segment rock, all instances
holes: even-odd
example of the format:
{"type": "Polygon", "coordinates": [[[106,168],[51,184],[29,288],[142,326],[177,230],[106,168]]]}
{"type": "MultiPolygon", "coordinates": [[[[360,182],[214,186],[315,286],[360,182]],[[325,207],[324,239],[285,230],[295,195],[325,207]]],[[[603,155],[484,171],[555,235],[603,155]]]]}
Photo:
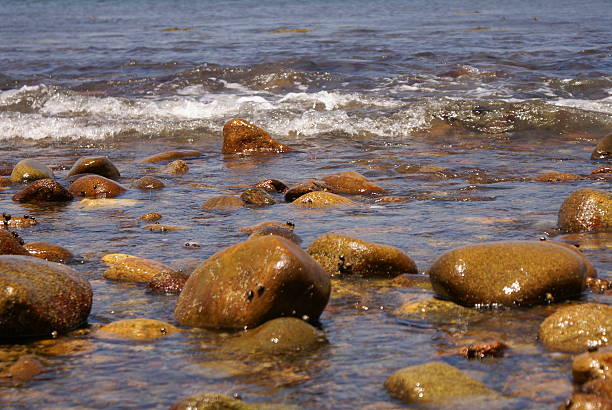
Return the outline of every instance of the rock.
{"type": "Polygon", "coordinates": [[[341,194],[366,195],[378,195],[386,193],[384,189],[371,182],[361,174],[352,171],[348,171],[324,177],[322,181],[328,185],[333,193],[341,194]]]}
{"type": "Polygon", "coordinates": [[[329,192],[315,191],[316,192],[311,192],[301,196],[291,203],[302,208],[326,208],[340,206],[355,205],[355,203],[349,199],[329,192]]]}
{"type": "Polygon", "coordinates": [[[82,278],[78,272],[64,265],[45,261],[28,256],[19,256],[5,255],[0,257],[0,289],[5,289],[0,294],[0,335],[15,338],[37,336],[51,336],[53,332],[64,333],[77,327],[85,322],[90,312],[92,304],[92,290],[88,281],[82,278]]]}
{"type": "Polygon", "coordinates": [[[271,192],[282,193],[287,192],[288,188],[284,183],[278,180],[274,179],[266,179],[259,182],[255,184],[255,187],[271,192]]]}
{"type": "Polygon", "coordinates": [[[394,397],[408,403],[429,402],[443,402],[462,397],[495,395],[497,394],[478,381],[465,375],[457,368],[442,362],[431,362],[424,364],[405,368],[398,371],[388,377],[384,384],[388,392],[394,397]]]}
{"type": "Polygon", "coordinates": [[[64,262],[70,260],[75,256],[71,252],[61,246],[45,242],[31,242],[24,245],[24,248],[27,249],[30,254],[31,255],[37,258],[44,259],[48,261],[55,262],[64,262]]]}
{"type": "Polygon", "coordinates": [[[612,166],[603,166],[605,167],[600,167],[596,169],[591,172],[591,175],[604,174],[612,174],[612,166]]]}
{"type": "Polygon", "coordinates": [[[188,397],[173,405],[169,410],[252,410],[259,409],[260,407],[247,404],[240,400],[218,393],[205,393],[188,397]]]}
{"type": "Polygon", "coordinates": [[[146,222],[153,222],[158,220],[162,218],[162,215],[156,212],[150,212],[145,214],[138,219],[140,219],[146,222]]]}
{"type": "Polygon", "coordinates": [[[609,342],[610,334],[612,334],[612,306],[590,303],[571,306],[560,309],[545,319],[539,329],[539,339],[547,349],[571,352],[583,352],[595,348],[605,347],[609,342]]]}
{"type": "Polygon", "coordinates": [[[6,369],[0,372],[0,378],[10,378],[15,381],[22,382],[30,381],[35,377],[41,374],[46,370],[44,366],[35,356],[29,355],[22,356],[14,363],[6,369]]]}
{"type": "Polygon", "coordinates": [[[293,151],[291,148],[283,144],[272,139],[266,131],[245,120],[236,118],[226,122],[223,128],[223,146],[222,151],[224,154],[237,153],[247,154],[266,153],[281,153],[293,151]]]}
{"type": "Polygon", "coordinates": [[[125,254],[107,254],[102,258],[102,262],[106,264],[109,268],[104,272],[103,277],[110,280],[117,280],[147,283],[153,280],[155,276],[161,273],[177,273],[172,268],[159,262],[149,259],[137,257],[125,254]]]}
{"type": "Polygon", "coordinates": [[[63,202],[73,200],[73,195],[60,184],[52,179],[48,178],[40,179],[28,184],[12,197],[13,201],[24,203],[37,202],[63,202]]]}
{"type": "Polygon", "coordinates": [[[559,406],[558,410],[612,410],[612,402],[604,398],[589,394],[575,393],[563,404],[559,406]]]}
{"type": "Polygon", "coordinates": [[[163,172],[175,175],[183,175],[187,173],[189,169],[189,168],[186,162],[182,160],[176,160],[166,165],[163,171],[163,172]]]}
{"type": "Polygon", "coordinates": [[[590,189],[582,189],[572,193],[564,200],[559,211],[558,218],[558,225],[561,230],[565,232],[579,232],[612,231],[612,194],[605,191],[590,189]]]}
{"type": "Polygon", "coordinates": [[[152,232],[156,231],[159,232],[176,231],[187,230],[191,228],[185,226],[171,225],[162,224],[156,223],[157,224],[152,224],[143,226],[142,228],[143,230],[147,230],[152,232]]]}
{"type": "Polygon", "coordinates": [[[189,275],[178,271],[174,271],[170,272],[162,272],[155,275],[147,285],[147,292],[154,294],[180,294],[183,288],[185,283],[189,277],[189,275]]]}
{"type": "Polygon", "coordinates": [[[586,267],[587,271],[587,278],[597,278],[597,272],[595,268],[585,255],[582,252],[579,247],[573,244],[557,241],[550,241],[549,243],[560,246],[564,247],[574,252],[582,258],[582,260],[586,267]]]}
{"type": "Polygon", "coordinates": [[[578,180],[583,178],[578,175],[568,173],[560,172],[547,172],[533,177],[533,180],[537,182],[550,182],[552,183],[559,182],[573,181],[578,180]]]}
{"type": "Polygon", "coordinates": [[[149,176],[145,176],[134,182],[133,186],[138,189],[143,190],[158,190],[164,188],[165,184],[157,178],[149,176]]]}
{"type": "Polygon", "coordinates": [[[80,174],[96,174],[114,180],[118,180],[120,177],[120,173],[114,164],[105,156],[88,156],[79,158],[68,172],[67,176],[72,176],[80,174]]]}
{"type": "Polygon", "coordinates": [[[116,321],[101,327],[96,333],[97,336],[123,339],[142,340],[158,338],[170,335],[180,330],[168,323],[157,320],[142,318],[137,319],[132,319],[116,321]]]}
{"type": "Polygon", "coordinates": [[[463,347],[458,350],[458,354],[463,357],[469,359],[482,359],[486,357],[501,357],[504,355],[504,351],[509,347],[506,343],[498,341],[494,341],[492,342],[483,342],[471,344],[467,346],[463,347]]]}
{"type": "Polygon", "coordinates": [[[595,379],[607,379],[612,380],[612,345],[593,352],[589,352],[583,353],[575,357],[572,364],[572,376],[575,383],[582,384],[595,379]]]}
{"type": "Polygon", "coordinates": [[[246,206],[252,208],[265,207],[276,203],[273,197],[269,194],[263,190],[259,188],[249,188],[241,194],[240,198],[246,206]]]}
{"type": "Polygon", "coordinates": [[[247,234],[251,234],[259,230],[267,228],[279,228],[283,229],[292,230],[295,228],[295,224],[289,221],[285,222],[271,221],[264,221],[257,225],[240,228],[239,231],[247,234]]]}
{"type": "Polygon", "coordinates": [[[53,178],[53,172],[48,166],[36,160],[30,159],[26,159],[17,163],[14,167],[11,174],[11,180],[14,182],[26,182],[48,178],[53,178]]]}
{"type": "Polygon", "coordinates": [[[20,216],[16,216],[8,215],[3,213],[0,219],[0,228],[8,229],[15,228],[25,228],[37,225],[38,224],[37,220],[33,217],[29,215],[20,216]]]}
{"type": "Polygon", "coordinates": [[[24,248],[19,240],[10,232],[4,229],[0,229],[0,255],[20,255],[29,256],[30,254],[27,249],[24,248]]]}
{"type": "Polygon", "coordinates": [[[201,208],[208,211],[229,211],[237,209],[243,207],[244,203],[241,199],[235,196],[226,195],[219,196],[213,197],[204,202],[201,208]]]}
{"type": "Polygon", "coordinates": [[[290,316],[302,318],[306,316],[311,320],[317,320],[327,304],[331,289],[329,277],[321,267],[306,253],[290,241],[276,236],[268,236],[239,243],[217,253],[206,261],[191,275],[179,297],[174,315],[178,322],[187,326],[214,328],[232,328],[237,329],[257,326],[269,320],[279,317],[290,316]]]}
{"type": "Polygon", "coordinates": [[[330,275],[359,275],[364,277],[391,278],[406,273],[414,274],[418,272],[416,265],[412,260],[400,250],[394,247],[376,244],[343,235],[333,234],[325,234],[315,239],[307,251],[330,275]]]}
{"type": "Polygon", "coordinates": [[[87,175],[79,178],[72,183],[68,189],[71,194],[82,197],[91,198],[114,198],[128,190],[123,186],[114,181],[99,175],[87,175]]]}
{"type": "Polygon", "coordinates": [[[424,320],[431,322],[454,323],[464,322],[479,317],[479,313],[477,310],[464,307],[453,302],[433,298],[423,301],[414,303],[412,302],[405,304],[395,310],[394,315],[405,318],[424,320]]]}
{"type": "Polygon", "coordinates": [[[254,353],[258,352],[272,354],[285,353],[312,350],[328,342],[323,333],[301,319],[290,317],[284,317],[271,320],[254,329],[245,331],[242,335],[226,342],[224,346],[232,350],[248,353],[254,353]]]}
{"type": "Polygon", "coordinates": [[[604,159],[609,159],[612,155],[612,133],[603,138],[600,142],[596,147],[591,155],[591,159],[595,160],[604,159]]]}
{"type": "Polygon", "coordinates": [[[600,397],[604,398],[608,400],[612,400],[612,379],[595,379],[587,382],[581,386],[581,391],[588,394],[593,394],[600,397]]]}
{"type": "Polygon", "coordinates": [[[501,241],[467,246],[454,249],[440,256],[430,268],[429,273],[434,291],[442,298],[454,301],[465,306],[489,307],[494,306],[526,306],[556,302],[579,297],[584,289],[588,270],[581,255],[576,251],[548,242],[522,241],[501,241]]]}
{"type": "Polygon", "coordinates": [[[407,198],[396,196],[386,196],[378,198],[374,202],[376,203],[404,203],[409,202],[411,201],[407,198]]]}
{"type": "Polygon", "coordinates": [[[299,184],[290,188],[286,190],[284,198],[286,202],[292,202],[298,198],[306,194],[311,192],[322,191],[331,191],[331,187],[321,181],[313,180],[309,180],[309,181],[299,184]]]}
{"type": "Polygon", "coordinates": [[[12,183],[10,177],[6,177],[0,176],[0,187],[6,187],[11,185],[12,183]]]}
{"type": "Polygon", "coordinates": [[[270,226],[268,227],[263,227],[257,230],[250,235],[248,239],[253,239],[258,238],[264,236],[274,235],[282,237],[289,240],[298,245],[301,244],[302,240],[299,236],[294,233],[292,229],[288,229],[283,227],[270,226]]]}
{"type": "Polygon", "coordinates": [[[186,158],[193,158],[198,157],[202,155],[202,153],[198,151],[188,150],[175,150],[161,153],[150,156],[141,160],[141,162],[146,163],[155,163],[160,162],[171,161],[186,158]]]}

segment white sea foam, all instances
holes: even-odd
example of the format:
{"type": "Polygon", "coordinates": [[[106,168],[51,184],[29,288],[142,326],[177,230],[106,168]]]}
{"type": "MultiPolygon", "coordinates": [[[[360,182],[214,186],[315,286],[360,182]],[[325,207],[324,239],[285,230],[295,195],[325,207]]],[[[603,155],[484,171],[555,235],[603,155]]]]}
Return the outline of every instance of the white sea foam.
{"type": "Polygon", "coordinates": [[[559,106],[569,107],[576,108],[583,110],[596,112],[608,114],[612,114],[612,96],[603,99],[597,100],[566,99],[561,99],[551,102],[551,104],[559,106]]]}

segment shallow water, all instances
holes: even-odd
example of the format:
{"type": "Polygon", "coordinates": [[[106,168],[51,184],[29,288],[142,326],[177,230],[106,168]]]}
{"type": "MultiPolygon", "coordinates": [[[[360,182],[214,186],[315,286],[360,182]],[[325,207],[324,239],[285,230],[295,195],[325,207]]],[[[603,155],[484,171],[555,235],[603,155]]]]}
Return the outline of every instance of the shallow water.
{"type": "MultiPolygon", "coordinates": [[[[143,286],[105,281],[100,257],[108,253],[129,253],[171,264],[182,258],[204,258],[245,238],[237,229],[267,219],[293,221],[305,247],[322,233],[338,232],[402,249],[415,260],[421,273],[445,250],[465,244],[504,239],[533,239],[556,236],[556,216],[563,199],[575,189],[590,187],[610,191],[610,182],[586,177],[600,165],[589,159],[596,142],[609,132],[612,121],[611,19],[606,1],[590,0],[579,8],[572,2],[543,2],[537,7],[528,2],[438,2],[274,1],[263,5],[245,0],[230,2],[61,1],[8,1],[0,11],[3,24],[0,28],[0,168],[9,167],[21,159],[35,157],[55,168],[56,178],[66,186],[66,171],[80,155],[107,155],[120,169],[125,186],[144,175],[158,175],[168,186],[159,192],[128,191],[122,198],[134,201],[115,208],[88,208],[78,201],[53,207],[16,204],[10,198],[20,187],[0,188],[0,210],[14,215],[33,214],[41,224],[17,230],[26,241],[46,241],[62,245],[80,256],[72,266],[92,281],[95,301],[88,328],[50,341],[0,345],[0,358],[6,363],[25,351],[41,355],[49,371],[23,385],[0,381],[0,402],[7,407],[89,408],[166,408],[184,396],[211,391],[240,395],[248,402],[290,403],[305,408],[397,408],[403,404],[389,397],[382,385],[388,375],[400,368],[433,360],[446,360],[505,396],[494,403],[466,403],[465,408],[555,408],[571,394],[570,373],[571,356],[547,351],[536,340],[538,325],[555,307],[480,312],[476,319],[406,320],[392,314],[403,303],[432,297],[426,288],[393,286],[387,281],[354,280],[337,283],[320,323],[331,344],[312,353],[288,357],[239,359],[218,353],[228,335],[194,329],[151,343],[103,340],[89,333],[99,325],[125,318],[149,317],[172,322],[176,297],[146,295],[143,286]],[[223,214],[202,211],[199,205],[214,195],[242,192],[246,186],[268,177],[291,184],[345,170],[356,170],[408,203],[380,203],[361,197],[357,207],[330,211],[300,210],[286,203],[223,214]],[[253,158],[221,156],[221,125],[234,116],[250,119],[299,151],[291,154],[253,158]],[[138,163],[145,156],[176,148],[199,149],[204,155],[187,161],[191,170],[184,176],[160,175],[162,166],[138,163]],[[511,346],[505,357],[471,362],[446,352],[478,340],[505,340],[511,346]],[[189,227],[183,231],[149,232],[137,218],[150,210],[163,214],[162,223],[189,227]],[[583,179],[560,183],[535,182],[532,178],[545,170],[580,174],[583,179]],[[202,248],[184,248],[186,241],[198,241],[202,248]]],[[[604,279],[612,280],[611,237],[586,235],[580,246],[604,279]]],[[[582,301],[610,304],[610,295],[585,292],[582,301]]]]}

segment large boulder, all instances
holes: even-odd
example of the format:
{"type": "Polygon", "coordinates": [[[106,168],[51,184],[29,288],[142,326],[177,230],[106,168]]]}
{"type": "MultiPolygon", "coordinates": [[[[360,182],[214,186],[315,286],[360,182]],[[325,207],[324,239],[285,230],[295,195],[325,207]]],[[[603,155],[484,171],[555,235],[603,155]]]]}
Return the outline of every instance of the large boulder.
{"type": "Polygon", "coordinates": [[[591,155],[591,159],[595,160],[604,159],[608,159],[612,157],[612,133],[603,138],[600,142],[596,147],[591,155]]]}
{"type": "Polygon", "coordinates": [[[279,317],[290,316],[315,320],[320,316],[329,299],[331,288],[329,276],[318,263],[291,241],[277,236],[266,236],[239,243],[215,254],[199,266],[187,281],[179,297],[175,311],[175,317],[181,325],[210,328],[230,328],[237,329],[257,326],[269,320],[279,317]]]}
{"type": "Polygon", "coordinates": [[[0,295],[0,336],[14,338],[36,336],[51,336],[54,332],[63,333],[78,327],[85,322],[90,312],[92,304],[92,290],[88,281],[84,279],[73,269],[63,265],[38,259],[33,257],[0,255],[0,289],[4,290],[0,295]]]}
{"type": "Polygon", "coordinates": [[[120,177],[120,173],[114,164],[105,156],[88,156],[79,158],[68,172],[68,176],[72,176],[80,174],[97,174],[113,180],[118,180],[120,177]]]}
{"type": "Polygon", "coordinates": [[[43,202],[65,202],[73,199],[73,195],[59,183],[50,178],[44,178],[29,183],[12,197],[13,201],[22,203],[43,202]]]}
{"type": "Polygon", "coordinates": [[[373,277],[392,278],[401,274],[408,273],[414,274],[418,273],[416,265],[411,258],[395,247],[380,245],[343,235],[335,234],[325,234],[315,239],[307,251],[330,275],[359,275],[365,277],[373,277]]]}
{"type": "Polygon", "coordinates": [[[434,291],[441,297],[466,306],[488,307],[493,306],[526,306],[560,301],[579,297],[584,289],[587,276],[589,271],[583,256],[576,251],[550,242],[520,241],[502,241],[456,248],[440,256],[430,268],[429,273],[434,291]]]}
{"type": "Polygon", "coordinates": [[[292,151],[291,148],[271,138],[269,134],[264,130],[245,120],[236,118],[226,122],[223,128],[223,146],[222,151],[224,154],[237,153],[249,154],[262,153],[280,153],[292,151]]]}
{"type": "Polygon", "coordinates": [[[14,182],[26,182],[38,180],[38,179],[53,178],[53,172],[48,166],[36,160],[30,159],[26,159],[17,163],[14,167],[11,173],[11,180],[14,182]]]}
{"type": "Polygon", "coordinates": [[[70,193],[76,196],[88,198],[113,198],[123,193],[127,190],[124,186],[112,180],[99,175],[89,174],[91,175],[86,175],[79,178],[72,183],[68,189],[70,193]]]}
{"type": "Polygon", "coordinates": [[[565,199],[560,208],[558,215],[558,225],[561,230],[565,232],[579,232],[612,231],[612,194],[606,191],[591,189],[582,189],[572,193],[565,199]]]}

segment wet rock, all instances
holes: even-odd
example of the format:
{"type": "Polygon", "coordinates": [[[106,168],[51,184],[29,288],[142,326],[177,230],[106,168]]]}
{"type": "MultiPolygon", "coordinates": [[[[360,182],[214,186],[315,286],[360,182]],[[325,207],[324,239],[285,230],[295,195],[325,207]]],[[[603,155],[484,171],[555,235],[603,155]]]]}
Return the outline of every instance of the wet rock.
{"type": "Polygon", "coordinates": [[[604,174],[612,174],[612,166],[606,166],[595,169],[591,173],[591,175],[604,174]]]}
{"type": "Polygon", "coordinates": [[[404,304],[393,312],[395,316],[412,319],[425,320],[432,322],[457,323],[473,319],[479,317],[479,311],[464,307],[453,302],[433,298],[424,301],[404,304]]]}
{"type": "Polygon", "coordinates": [[[501,357],[504,355],[504,351],[508,348],[508,345],[503,342],[497,341],[492,342],[484,342],[471,344],[467,346],[463,347],[458,350],[458,354],[468,359],[482,359],[486,357],[501,357]]]}
{"type": "Polygon", "coordinates": [[[161,273],[177,273],[173,269],[166,265],[156,261],[149,259],[137,257],[125,254],[107,254],[102,258],[102,262],[106,264],[109,268],[104,272],[103,277],[110,280],[117,280],[147,283],[153,280],[155,276],[161,273]]]}
{"type": "Polygon", "coordinates": [[[547,349],[571,352],[583,352],[590,349],[604,347],[608,344],[612,330],[612,306],[600,304],[580,304],[559,309],[559,310],[545,319],[539,327],[539,339],[547,349]]]}
{"type": "Polygon", "coordinates": [[[90,312],[92,303],[92,290],[90,284],[84,279],[75,270],[64,265],[45,261],[28,256],[19,256],[5,255],[0,257],[0,289],[5,289],[0,294],[0,335],[14,338],[36,336],[50,336],[53,332],[64,333],[77,327],[85,322],[90,312]]]}
{"type": "Polygon", "coordinates": [[[160,162],[171,161],[186,158],[193,158],[198,157],[202,155],[202,153],[198,151],[188,150],[175,150],[161,153],[150,156],[141,160],[141,162],[146,163],[155,163],[160,162]]]}
{"type": "Polygon", "coordinates": [[[73,200],[73,195],[60,184],[52,179],[48,178],[40,179],[28,184],[12,197],[13,201],[24,203],[39,202],[63,202],[73,200]]]}
{"type": "Polygon", "coordinates": [[[324,177],[323,182],[328,185],[333,193],[341,194],[366,195],[378,195],[386,193],[384,189],[371,182],[364,176],[354,171],[348,171],[324,177]]]}
{"type": "Polygon", "coordinates": [[[374,202],[376,203],[403,203],[410,202],[410,200],[406,198],[397,196],[386,196],[378,198],[374,202]]]}
{"type": "Polygon", "coordinates": [[[575,357],[572,364],[572,376],[575,383],[582,384],[594,379],[607,379],[612,380],[612,346],[609,346],[594,352],[586,352],[575,357]]]}
{"type": "Polygon", "coordinates": [[[15,381],[22,382],[26,382],[41,374],[45,371],[44,365],[35,356],[28,355],[22,356],[14,363],[6,369],[0,372],[0,378],[9,378],[15,381]]]}
{"type": "Polygon", "coordinates": [[[249,188],[241,194],[240,198],[247,207],[254,208],[264,207],[272,205],[276,203],[273,197],[269,194],[263,190],[259,188],[249,188]]]}
{"type": "Polygon", "coordinates": [[[237,153],[249,154],[262,153],[281,153],[293,151],[291,148],[283,144],[272,139],[266,131],[243,119],[232,119],[225,123],[223,130],[223,134],[224,138],[222,151],[224,154],[237,153]]]}
{"type": "Polygon", "coordinates": [[[283,227],[269,226],[271,227],[263,227],[253,232],[249,237],[249,239],[253,239],[258,238],[264,236],[274,235],[282,237],[291,241],[298,245],[301,244],[302,240],[299,236],[294,233],[292,229],[287,229],[283,227]]]}
{"type": "Polygon", "coordinates": [[[315,239],[307,251],[330,275],[359,275],[365,277],[391,278],[405,273],[414,274],[419,272],[413,260],[400,250],[394,247],[376,244],[343,235],[333,234],[326,234],[315,239]]]}
{"type": "Polygon", "coordinates": [[[612,284],[610,281],[602,279],[591,277],[587,277],[586,285],[591,292],[604,294],[607,290],[612,289],[612,284]]]}
{"type": "Polygon", "coordinates": [[[0,187],[4,187],[8,186],[12,184],[10,177],[6,177],[0,176],[0,187]]]}
{"type": "Polygon", "coordinates": [[[163,224],[155,223],[157,224],[152,224],[143,226],[142,229],[147,230],[153,232],[162,232],[175,231],[188,230],[189,228],[185,226],[171,225],[163,224]]]}
{"type": "Polygon", "coordinates": [[[271,320],[254,329],[245,331],[241,336],[230,340],[223,346],[230,349],[248,353],[262,352],[271,354],[284,353],[312,350],[328,342],[323,333],[300,318],[285,317],[271,320]]]}
{"type": "Polygon", "coordinates": [[[612,402],[604,398],[589,394],[575,393],[560,406],[559,406],[558,410],[612,410],[612,402]]]}
{"type": "Polygon", "coordinates": [[[208,211],[229,211],[234,210],[240,208],[244,206],[244,202],[238,197],[229,195],[223,195],[211,198],[205,201],[201,208],[208,211]]]}
{"type": "Polygon", "coordinates": [[[88,156],[86,157],[82,157],[78,159],[69,171],[67,175],[72,176],[80,174],[96,174],[114,180],[118,180],[120,177],[120,172],[107,156],[88,156]]]}
{"type": "Polygon", "coordinates": [[[72,195],[87,198],[114,198],[124,193],[127,189],[123,186],[112,180],[98,175],[87,175],[79,178],[71,184],[68,190],[72,195]]]}
{"type": "Polygon", "coordinates": [[[189,275],[185,273],[177,271],[170,272],[162,272],[155,275],[147,285],[147,292],[154,294],[164,294],[168,295],[175,294],[180,294],[183,288],[185,283],[189,277],[189,275]]]}
{"type": "Polygon", "coordinates": [[[280,193],[285,193],[289,188],[282,182],[278,180],[274,179],[268,179],[257,182],[254,187],[262,189],[266,191],[280,193]]]}
{"type": "Polygon", "coordinates": [[[292,202],[298,198],[306,194],[311,192],[322,191],[331,191],[331,187],[321,181],[313,180],[309,180],[309,181],[299,184],[288,189],[285,193],[284,197],[286,202],[292,202]]]}
{"type": "Polygon", "coordinates": [[[443,402],[463,397],[495,395],[497,394],[478,381],[464,374],[457,368],[442,362],[431,362],[421,365],[407,367],[396,372],[387,378],[384,385],[388,392],[394,397],[408,403],[429,402],[443,402]]]}
{"type": "Polygon", "coordinates": [[[295,228],[295,224],[289,221],[285,222],[271,221],[264,221],[257,225],[240,228],[239,231],[247,234],[251,234],[259,230],[266,228],[278,228],[292,230],[295,228]]]}
{"type": "Polygon", "coordinates": [[[331,289],[329,275],[306,253],[290,241],[276,236],[268,236],[242,242],[217,253],[204,262],[190,277],[179,297],[174,315],[178,322],[187,326],[215,328],[235,328],[254,327],[274,318],[287,316],[300,317],[306,316],[311,320],[317,320],[328,302],[331,289]]]}
{"type": "Polygon", "coordinates": [[[578,180],[583,178],[578,175],[568,173],[560,172],[547,172],[536,176],[532,179],[537,182],[550,182],[552,183],[559,182],[573,181],[578,180]]]}
{"type": "Polygon", "coordinates": [[[11,232],[4,229],[0,229],[0,255],[19,255],[30,256],[28,250],[23,247],[21,242],[11,232]]]}
{"type": "Polygon", "coordinates": [[[16,216],[10,215],[3,213],[0,219],[0,228],[8,229],[15,228],[25,228],[37,225],[38,221],[33,217],[29,215],[20,216],[16,216]]]}
{"type": "Polygon", "coordinates": [[[259,409],[262,407],[248,404],[242,401],[223,394],[215,393],[205,393],[188,397],[173,405],[169,410],[254,410],[259,409]]]}
{"type": "Polygon", "coordinates": [[[608,159],[612,157],[612,133],[603,138],[600,142],[596,147],[591,155],[591,159],[595,160],[604,159],[608,159]]]}
{"type": "Polygon", "coordinates": [[[606,399],[608,400],[612,400],[612,379],[608,378],[609,379],[595,379],[587,382],[581,386],[581,391],[588,394],[592,394],[606,399]]]}
{"type": "Polygon", "coordinates": [[[612,194],[605,191],[590,189],[582,189],[572,193],[564,200],[559,211],[558,218],[558,225],[561,230],[565,232],[585,232],[608,231],[612,230],[612,194]]]}
{"type": "Polygon", "coordinates": [[[163,172],[175,175],[183,175],[187,173],[189,169],[189,168],[186,162],[182,160],[176,160],[166,165],[163,171],[163,172]]]}
{"type": "Polygon", "coordinates": [[[162,215],[156,212],[149,212],[140,217],[140,219],[146,222],[152,222],[157,221],[162,218],[162,215]]]}
{"type": "Polygon", "coordinates": [[[547,242],[555,245],[561,246],[574,252],[581,258],[586,267],[587,271],[587,278],[597,278],[597,272],[595,268],[585,255],[582,252],[579,247],[573,244],[557,241],[551,241],[547,242]]]}
{"type": "Polygon", "coordinates": [[[165,184],[157,178],[149,176],[145,176],[134,182],[133,186],[138,189],[143,190],[158,190],[164,188],[165,184]]]}
{"type": "Polygon", "coordinates": [[[38,179],[53,178],[53,172],[48,166],[36,160],[30,159],[26,159],[17,163],[14,167],[11,174],[11,180],[14,182],[26,182],[38,180],[38,179]]]}
{"type": "Polygon", "coordinates": [[[45,242],[31,242],[24,245],[24,248],[27,249],[30,254],[31,255],[38,258],[53,262],[64,262],[70,260],[75,256],[71,252],[61,246],[45,242]]]}
{"type": "Polygon", "coordinates": [[[356,204],[352,200],[329,192],[315,191],[316,192],[311,192],[301,196],[291,203],[301,208],[327,208],[339,206],[346,206],[356,204]]]}
{"type": "Polygon", "coordinates": [[[173,334],[180,330],[168,323],[158,320],[142,318],[132,319],[116,321],[101,327],[95,334],[100,337],[107,337],[123,339],[142,340],[159,338],[173,334]]]}
{"type": "Polygon", "coordinates": [[[440,297],[468,306],[486,307],[491,306],[525,306],[555,302],[579,297],[584,289],[588,270],[581,256],[577,252],[555,244],[546,242],[518,241],[504,241],[460,247],[450,251],[439,257],[429,270],[430,279],[434,290],[440,297]]]}

